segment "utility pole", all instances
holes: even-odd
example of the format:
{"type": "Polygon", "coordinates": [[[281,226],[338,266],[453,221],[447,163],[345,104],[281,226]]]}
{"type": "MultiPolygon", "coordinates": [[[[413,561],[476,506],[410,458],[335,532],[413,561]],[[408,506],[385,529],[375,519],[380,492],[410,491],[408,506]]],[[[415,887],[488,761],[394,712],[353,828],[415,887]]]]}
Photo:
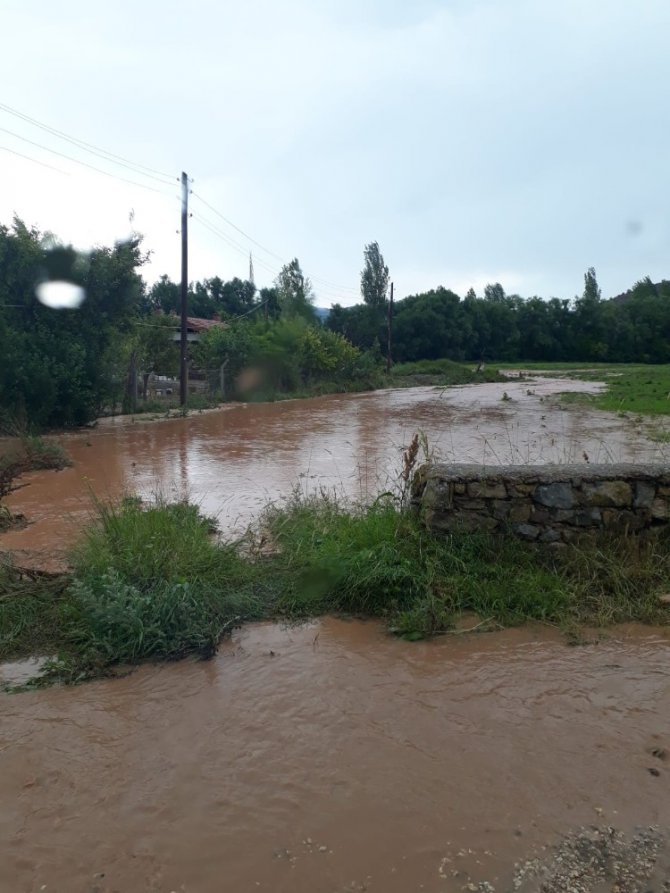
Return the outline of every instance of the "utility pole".
{"type": "Polygon", "coordinates": [[[394,285],[391,281],[390,294],[390,299],[388,304],[387,325],[387,354],[386,371],[388,375],[391,369],[392,361],[392,319],[393,307],[394,285]]]}
{"type": "Polygon", "coordinates": [[[182,172],[181,177],[182,195],[181,218],[181,326],[180,349],[180,403],[182,407],[186,405],[188,396],[188,343],[187,339],[188,293],[188,197],[189,185],[187,173],[182,172]]]}

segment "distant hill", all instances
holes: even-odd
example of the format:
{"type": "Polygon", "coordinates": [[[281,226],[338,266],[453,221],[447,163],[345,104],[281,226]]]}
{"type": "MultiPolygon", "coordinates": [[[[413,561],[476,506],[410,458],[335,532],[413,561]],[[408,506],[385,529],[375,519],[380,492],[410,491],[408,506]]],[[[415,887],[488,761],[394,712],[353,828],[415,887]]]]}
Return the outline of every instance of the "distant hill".
{"type": "MultiPolygon", "coordinates": [[[[670,281],[666,280],[656,283],[648,282],[648,287],[649,291],[654,290],[657,295],[667,295],[670,291],[670,281]]],[[[642,286],[642,282],[632,288],[621,294],[612,297],[610,300],[619,303],[624,303],[632,297],[638,286],[642,286]]]]}
{"type": "Polygon", "coordinates": [[[327,319],[330,313],[330,309],[321,307],[314,307],[315,311],[319,319],[323,323],[327,319]]]}

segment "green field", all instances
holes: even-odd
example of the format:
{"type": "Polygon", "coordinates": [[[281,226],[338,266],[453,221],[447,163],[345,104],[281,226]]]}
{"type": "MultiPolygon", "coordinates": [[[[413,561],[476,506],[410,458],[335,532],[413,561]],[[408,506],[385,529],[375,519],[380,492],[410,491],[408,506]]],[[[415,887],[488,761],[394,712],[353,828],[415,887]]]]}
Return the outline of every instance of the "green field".
{"type": "Polygon", "coordinates": [[[670,365],[567,363],[526,363],[506,364],[494,364],[500,369],[521,369],[548,375],[558,374],[566,378],[566,393],[563,400],[567,403],[583,403],[598,409],[644,415],[670,415],[670,365]],[[603,381],[608,389],[598,396],[570,393],[567,381],[571,378],[590,381],[603,381]]]}

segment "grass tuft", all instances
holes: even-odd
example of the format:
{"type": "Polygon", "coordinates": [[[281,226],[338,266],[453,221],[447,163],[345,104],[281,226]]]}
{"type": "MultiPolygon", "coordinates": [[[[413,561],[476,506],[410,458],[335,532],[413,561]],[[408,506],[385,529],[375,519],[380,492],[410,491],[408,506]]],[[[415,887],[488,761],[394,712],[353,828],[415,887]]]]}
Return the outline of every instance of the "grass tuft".
{"type": "Polygon", "coordinates": [[[258,532],[244,543],[220,543],[213,534],[213,525],[193,505],[160,501],[147,506],[132,498],[117,506],[97,505],[97,516],[72,558],[73,570],[70,578],[29,577],[8,566],[0,568],[0,659],[24,656],[58,655],[50,664],[46,680],[77,681],[107,672],[116,665],[151,659],[175,659],[194,653],[206,657],[214,653],[222,636],[244,621],[282,617],[290,621],[331,612],[383,618],[393,632],[411,640],[451,631],[463,616],[475,616],[477,630],[538,621],[562,627],[577,642],[584,627],[601,627],[625,621],[667,623],[670,611],[658,597],[670,590],[670,546],[666,537],[647,541],[627,537],[553,550],[507,537],[467,534],[438,537],[428,533],[417,516],[404,510],[402,497],[384,494],[371,505],[352,505],[328,493],[308,497],[296,492],[286,503],[266,509],[258,532]]]}
{"type": "Polygon", "coordinates": [[[460,363],[446,359],[422,360],[397,364],[392,367],[389,383],[393,386],[410,386],[432,384],[443,386],[455,386],[476,383],[506,381],[505,377],[500,374],[497,368],[485,366],[478,371],[472,364],[460,363]]]}

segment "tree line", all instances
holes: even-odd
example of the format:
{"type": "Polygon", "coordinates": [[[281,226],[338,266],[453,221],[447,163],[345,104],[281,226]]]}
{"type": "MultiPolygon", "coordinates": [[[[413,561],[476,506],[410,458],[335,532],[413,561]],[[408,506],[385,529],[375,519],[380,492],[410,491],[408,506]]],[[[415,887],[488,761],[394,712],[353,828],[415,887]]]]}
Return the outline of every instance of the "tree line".
{"type": "MultiPolygon", "coordinates": [[[[144,394],[150,373],[175,375],[180,361],[175,336],[181,288],[164,275],[149,287],[140,273],[147,259],[139,236],[111,247],[99,247],[84,256],[15,218],[12,227],[0,226],[0,421],[11,419],[34,428],[69,427],[88,423],[104,412],[127,405],[131,386],[138,379],[144,394]],[[56,275],[81,285],[87,298],[78,309],[53,310],[36,299],[36,284],[56,275]]],[[[376,241],[365,245],[360,304],[348,308],[335,303],[323,325],[314,307],[314,290],[296,258],[284,266],[271,287],[257,290],[251,281],[213,277],[189,285],[189,316],[228,321],[226,327],[213,327],[191,350],[193,364],[213,372],[224,396],[297,392],[303,389],[361,389],[378,382],[387,345],[390,273],[376,241]]],[[[548,361],[670,362],[670,281],[654,283],[646,277],[618,298],[603,300],[593,268],[586,272],[583,293],[572,301],[507,295],[499,283],[488,285],[480,297],[472,289],[463,297],[443,287],[404,298],[392,306],[393,362],[448,358],[453,360],[548,361]]]]}
{"type": "MultiPolygon", "coordinates": [[[[139,386],[144,395],[150,374],[176,375],[179,365],[179,350],[175,335],[179,328],[180,288],[165,275],[148,287],[140,272],[147,259],[138,236],[112,247],[97,248],[85,255],[55,242],[54,237],[15,219],[12,227],[0,226],[0,432],[14,427],[39,429],[85,425],[106,411],[133,407],[139,386]],[[62,279],[80,286],[87,297],[77,309],[53,309],[36,299],[36,286],[51,279],[62,279]]],[[[347,386],[363,387],[374,370],[374,361],[338,333],[322,327],[315,309],[313,288],[295,258],[282,268],[272,287],[257,291],[253,283],[236,279],[224,281],[216,277],[189,285],[189,316],[226,320],[228,325],[211,329],[190,350],[193,365],[215,373],[215,384],[223,384],[224,396],[294,392],[328,382],[327,390],[347,386]],[[250,367],[256,375],[241,379],[240,373],[250,367]]]]}
{"type": "MultiPolygon", "coordinates": [[[[585,273],[583,293],[573,300],[507,295],[499,283],[488,285],[480,297],[471,288],[464,297],[442,287],[399,300],[393,307],[393,360],[397,362],[447,358],[459,361],[557,361],[670,363],[670,280],[654,283],[647,277],[639,281],[625,294],[608,300],[602,298],[593,268],[585,273]]],[[[379,308],[368,301],[351,307],[333,306],[326,324],[362,350],[386,351],[386,322],[379,308]]]]}

